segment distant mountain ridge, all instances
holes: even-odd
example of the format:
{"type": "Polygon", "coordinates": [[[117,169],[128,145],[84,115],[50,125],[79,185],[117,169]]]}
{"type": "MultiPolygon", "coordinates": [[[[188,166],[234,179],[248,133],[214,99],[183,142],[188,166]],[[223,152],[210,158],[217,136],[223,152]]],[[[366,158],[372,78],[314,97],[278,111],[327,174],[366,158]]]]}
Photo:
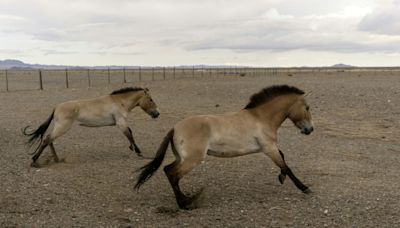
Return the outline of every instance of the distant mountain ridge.
{"type": "Polygon", "coordinates": [[[338,64],[332,65],[333,68],[350,68],[355,66],[350,65],[342,64],[344,63],[340,63],[338,64]]]}
{"type": "MultiPolygon", "coordinates": [[[[0,69],[50,69],[48,70],[64,69],[68,68],[69,69],[89,69],[87,68],[94,69],[109,69],[107,68],[114,69],[121,69],[127,66],[114,66],[116,65],[108,66],[92,66],[94,67],[88,66],[80,66],[60,65],[53,65],[35,64],[31,64],[25,63],[19,60],[9,59],[5,59],[7,60],[0,60],[0,69]]],[[[126,68],[134,67],[135,66],[130,66],[126,68]]]]}
{"type": "MultiPolygon", "coordinates": [[[[0,69],[55,69],[53,70],[60,69],[67,69],[65,68],[72,69],[108,69],[108,68],[112,69],[133,68],[137,68],[140,66],[118,66],[114,65],[108,66],[81,66],[59,65],[53,65],[35,64],[31,64],[25,63],[19,60],[9,59],[5,59],[7,60],[0,60],[0,69]]],[[[201,68],[221,68],[232,67],[233,66],[218,65],[197,65],[193,66],[185,65],[181,65],[180,68],[191,68],[193,67],[198,69],[201,68]]],[[[327,67],[340,68],[345,68],[356,67],[354,66],[348,65],[341,63],[327,67]]],[[[305,66],[304,66],[304,68],[310,68],[305,66]]],[[[245,66],[238,66],[241,67],[247,67],[245,66]]],[[[141,66],[145,68],[147,67],[145,66],[141,66]]],[[[151,66],[146,66],[149,67],[153,67],[151,66]]]]}

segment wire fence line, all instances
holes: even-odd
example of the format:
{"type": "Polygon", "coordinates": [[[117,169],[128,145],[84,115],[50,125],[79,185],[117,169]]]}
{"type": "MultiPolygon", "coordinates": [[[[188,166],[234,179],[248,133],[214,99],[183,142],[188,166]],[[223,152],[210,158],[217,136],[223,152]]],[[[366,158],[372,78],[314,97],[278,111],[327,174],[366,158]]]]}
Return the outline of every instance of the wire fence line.
{"type": "Polygon", "coordinates": [[[303,68],[271,68],[265,67],[261,68],[239,67],[194,67],[150,67],[93,69],[59,69],[55,70],[45,69],[8,69],[0,71],[0,91],[40,90],[51,89],[74,88],[81,88],[105,86],[113,84],[120,84],[145,81],[166,80],[181,78],[196,78],[228,76],[239,76],[243,77],[248,76],[275,76],[314,75],[327,75],[331,74],[348,75],[380,75],[381,73],[400,76],[400,67],[376,67],[360,68],[356,67],[346,68],[331,68],[327,67],[311,68],[301,67],[303,68]]]}

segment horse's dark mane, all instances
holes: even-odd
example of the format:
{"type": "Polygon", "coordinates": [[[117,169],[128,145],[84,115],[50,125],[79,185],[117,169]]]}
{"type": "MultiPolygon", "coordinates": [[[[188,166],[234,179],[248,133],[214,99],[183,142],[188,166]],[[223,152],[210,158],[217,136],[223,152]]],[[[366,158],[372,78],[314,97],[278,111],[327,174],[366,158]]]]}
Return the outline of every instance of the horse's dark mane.
{"type": "Polygon", "coordinates": [[[283,85],[276,85],[274,86],[266,87],[259,92],[254,94],[250,97],[250,102],[246,105],[245,109],[249,109],[254,108],[266,102],[271,100],[276,97],[282,95],[294,94],[298,94],[300,95],[305,93],[301,90],[293,86],[283,85]]]}
{"type": "Polygon", "coordinates": [[[120,94],[130,92],[132,92],[144,90],[143,88],[137,87],[127,87],[123,88],[116,90],[109,94],[111,95],[120,94]]]}

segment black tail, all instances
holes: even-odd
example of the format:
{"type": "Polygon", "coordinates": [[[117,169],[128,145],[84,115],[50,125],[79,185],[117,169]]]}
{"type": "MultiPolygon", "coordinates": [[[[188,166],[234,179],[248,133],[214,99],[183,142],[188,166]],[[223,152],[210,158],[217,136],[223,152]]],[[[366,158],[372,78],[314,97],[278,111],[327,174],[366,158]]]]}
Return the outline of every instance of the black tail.
{"type": "Polygon", "coordinates": [[[174,135],[174,129],[171,129],[168,133],[164,138],[156,154],[154,159],[146,165],[137,170],[142,170],[142,171],[139,176],[138,180],[134,188],[139,189],[141,185],[145,183],[161,165],[163,160],[164,160],[165,154],[168,148],[168,146],[174,135]]]}
{"type": "Polygon", "coordinates": [[[28,126],[23,129],[23,134],[30,137],[27,143],[30,147],[31,146],[39,139],[40,139],[40,143],[43,139],[43,137],[51,122],[54,116],[54,109],[52,113],[47,120],[40,125],[37,129],[32,132],[28,133],[27,130],[30,127],[28,126]]]}

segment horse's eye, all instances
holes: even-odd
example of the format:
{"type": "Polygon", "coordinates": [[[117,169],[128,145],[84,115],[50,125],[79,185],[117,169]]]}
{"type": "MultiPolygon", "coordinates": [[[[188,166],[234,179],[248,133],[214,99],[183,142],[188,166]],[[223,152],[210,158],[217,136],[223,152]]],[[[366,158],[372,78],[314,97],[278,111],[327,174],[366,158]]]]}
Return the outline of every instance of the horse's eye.
{"type": "Polygon", "coordinates": [[[306,109],[308,112],[310,108],[307,104],[306,109]]]}

